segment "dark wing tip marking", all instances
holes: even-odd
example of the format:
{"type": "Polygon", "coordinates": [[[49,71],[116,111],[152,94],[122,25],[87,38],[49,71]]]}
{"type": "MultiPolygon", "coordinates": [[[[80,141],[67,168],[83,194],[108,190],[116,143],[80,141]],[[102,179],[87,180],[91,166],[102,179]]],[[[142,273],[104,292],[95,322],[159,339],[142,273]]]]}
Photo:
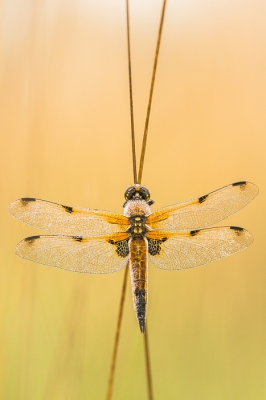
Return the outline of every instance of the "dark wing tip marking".
{"type": "Polygon", "coordinates": [[[66,212],[71,213],[73,212],[73,207],[69,207],[69,206],[62,205],[63,208],[66,212]]]}
{"type": "Polygon", "coordinates": [[[238,232],[244,231],[244,228],[235,226],[230,226],[230,230],[231,229],[238,232]]]}
{"type": "Polygon", "coordinates": [[[40,238],[40,235],[35,235],[37,236],[33,236],[25,238],[24,241],[30,244],[31,244],[36,240],[40,238]]]}
{"type": "Polygon", "coordinates": [[[203,196],[202,196],[198,198],[199,203],[203,203],[207,198],[209,195],[208,194],[203,196]]]}
{"type": "Polygon", "coordinates": [[[238,181],[240,182],[236,182],[231,185],[233,186],[243,186],[247,184],[247,182],[245,181],[238,181]]]}
{"type": "Polygon", "coordinates": [[[33,202],[36,201],[36,198],[29,198],[25,197],[27,198],[21,198],[21,202],[23,206],[27,205],[29,202],[33,202]]]}
{"type": "Polygon", "coordinates": [[[197,235],[200,231],[201,230],[192,230],[194,231],[190,231],[190,235],[193,236],[197,235]]]}
{"type": "Polygon", "coordinates": [[[72,236],[72,237],[75,241],[82,242],[83,238],[82,236],[72,236]]]}

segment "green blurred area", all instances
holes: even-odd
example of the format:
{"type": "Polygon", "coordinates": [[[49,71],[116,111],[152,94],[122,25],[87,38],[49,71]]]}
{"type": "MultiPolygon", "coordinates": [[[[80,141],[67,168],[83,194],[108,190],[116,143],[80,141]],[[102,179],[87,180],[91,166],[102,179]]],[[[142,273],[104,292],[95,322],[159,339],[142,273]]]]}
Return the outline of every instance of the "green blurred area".
{"type": "MultiPolygon", "coordinates": [[[[122,213],[123,193],[133,181],[132,172],[126,37],[125,3],[120,1],[27,0],[23,2],[3,0],[1,4],[0,124],[1,140],[0,169],[1,173],[0,332],[0,400],[40,400],[105,399],[123,275],[123,271],[107,276],[82,276],[31,263],[16,257],[13,251],[15,244],[24,237],[41,233],[14,219],[8,212],[9,203],[19,197],[37,197],[73,206],[106,209],[122,213]]],[[[254,244],[247,250],[228,258],[194,270],[169,272],[150,267],[148,324],[155,399],[180,400],[265,400],[266,275],[265,264],[265,157],[266,51],[265,4],[261,2],[222,1],[168,2],[154,94],[143,179],[155,202],[154,209],[201,195],[235,181],[248,180],[259,185],[260,195],[238,214],[228,218],[224,224],[242,226],[254,234],[254,244]]],[[[134,98],[138,157],[140,150],[161,4],[160,0],[144,2],[137,1],[131,3],[131,26],[134,98]]],[[[128,283],[113,396],[114,400],[147,399],[143,342],[132,307],[128,283]]]]}

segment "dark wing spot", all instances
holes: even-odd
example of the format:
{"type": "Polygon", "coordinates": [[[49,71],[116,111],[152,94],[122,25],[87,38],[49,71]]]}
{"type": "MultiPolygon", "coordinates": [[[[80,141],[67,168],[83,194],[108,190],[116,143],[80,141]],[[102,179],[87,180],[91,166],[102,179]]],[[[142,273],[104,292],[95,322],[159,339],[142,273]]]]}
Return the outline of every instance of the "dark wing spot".
{"type": "Polygon", "coordinates": [[[21,198],[21,202],[23,206],[26,206],[29,202],[33,202],[36,201],[36,198],[21,198]]]}
{"type": "Polygon", "coordinates": [[[244,230],[245,229],[241,227],[231,226],[230,225],[230,229],[234,230],[239,232],[244,230]]]}
{"type": "Polygon", "coordinates": [[[27,202],[36,201],[36,198],[23,198],[20,200],[27,202]]]}
{"type": "Polygon", "coordinates": [[[148,240],[148,248],[149,254],[153,256],[158,255],[160,254],[161,250],[161,244],[167,240],[166,236],[165,238],[161,239],[162,240],[156,239],[151,239],[147,238],[148,240]]]}
{"type": "Polygon", "coordinates": [[[190,235],[193,236],[197,235],[200,231],[201,230],[192,230],[194,231],[190,231],[190,235]]]}
{"type": "Polygon", "coordinates": [[[202,196],[198,198],[199,203],[200,203],[204,202],[209,195],[208,194],[203,196],[202,196]]]}
{"type": "Polygon", "coordinates": [[[247,184],[247,182],[245,181],[239,181],[241,182],[236,182],[231,185],[233,186],[243,186],[247,184]]]}
{"type": "Polygon", "coordinates": [[[72,213],[73,211],[73,207],[69,207],[69,206],[62,205],[62,206],[66,212],[67,210],[68,213],[72,213]]]}
{"type": "Polygon", "coordinates": [[[129,238],[124,240],[115,242],[116,241],[110,240],[109,239],[109,243],[116,246],[116,252],[120,258],[121,257],[124,258],[128,256],[129,254],[129,249],[128,244],[129,238]]]}
{"type": "Polygon", "coordinates": [[[82,236],[72,236],[72,237],[75,241],[82,242],[83,238],[82,236]]]}
{"type": "Polygon", "coordinates": [[[25,238],[24,241],[30,244],[31,244],[36,240],[40,238],[40,235],[36,235],[38,236],[33,236],[25,238]]]}

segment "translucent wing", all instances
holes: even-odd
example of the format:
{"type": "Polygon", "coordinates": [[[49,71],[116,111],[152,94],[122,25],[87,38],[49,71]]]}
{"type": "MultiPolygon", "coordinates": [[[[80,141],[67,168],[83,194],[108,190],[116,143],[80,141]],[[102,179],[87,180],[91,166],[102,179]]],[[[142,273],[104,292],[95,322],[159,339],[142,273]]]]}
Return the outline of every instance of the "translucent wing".
{"type": "Polygon", "coordinates": [[[128,249],[128,234],[124,233],[119,234],[95,237],[63,236],[33,236],[25,239],[18,243],[15,249],[15,253],[19,256],[28,260],[38,263],[52,266],[71,271],[82,273],[102,274],[115,272],[125,267],[128,261],[129,250],[128,249]]]}
{"type": "Polygon", "coordinates": [[[24,222],[36,228],[55,234],[90,236],[109,234],[124,231],[126,230],[129,224],[128,219],[121,215],[106,211],[81,208],[75,208],[51,202],[33,198],[23,198],[17,200],[11,204],[9,209],[12,215],[13,215],[24,222]]]}
{"type": "Polygon", "coordinates": [[[244,249],[250,245],[253,241],[253,237],[249,232],[242,228],[236,227],[220,227],[181,233],[157,232],[151,232],[147,235],[149,246],[149,251],[151,260],[155,266],[162,269],[171,270],[187,269],[206,264],[224,257],[228,256],[244,249]]]}
{"type": "Polygon", "coordinates": [[[258,189],[256,185],[248,182],[237,182],[214,191],[208,194],[192,200],[163,208],[150,215],[147,220],[147,224],[154,230],[179,231],[186,231],[194,229],[203,228],[217,223],[244,207],[247,204],[258,194],[258,189]]]}

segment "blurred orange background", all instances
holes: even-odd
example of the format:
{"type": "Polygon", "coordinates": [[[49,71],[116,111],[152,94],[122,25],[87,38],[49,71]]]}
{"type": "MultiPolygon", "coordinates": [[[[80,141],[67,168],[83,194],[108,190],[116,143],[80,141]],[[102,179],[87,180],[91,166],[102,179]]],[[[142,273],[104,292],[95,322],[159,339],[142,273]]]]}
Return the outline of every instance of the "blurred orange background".
{"type": "MultiPolygon", "coordinates": [[[[0,288],[1,338],[0,367],[1,384],[0,398],[30,400],[105,399],[123,272],[105,276],[79,275],[31,263],[15,256],[13,250],[16,243],[24,237],[41,233],[15,219],[8,213],[8,203],[20,197],[37,197],[73,206],[112,210],[122,214],[124,190],[133,183],[131,151],[125,2],[101,0],[26,0],[22,2],[3,0],[1,4],[0,63],[1,201],[1,271],[0,288]]],[[[231,257],[194,270],[169,272],[150,267],[148,324],[155,399],[208,400],[266,400],[265,375],[266,300],[265,237],[265,156],[266,54],[265,1],[172,1],[168,0],[152,108],[143,179],[155,202],[153,209],[202,195],[232,182],[246,180],[256,183],[260,189],[260,195],[238,214],[227,219],[224,225],[243,226],[254,234],[254,244],[248,249],[231,257]]],[[[138,159],[140,152],[157,33],[162,1],[131,1],[131,23],[133,88],[138,159]]],[[[113,400],[147,399],[143,339],[134,314],[128,285],[115,380],[113,400]]]]}

